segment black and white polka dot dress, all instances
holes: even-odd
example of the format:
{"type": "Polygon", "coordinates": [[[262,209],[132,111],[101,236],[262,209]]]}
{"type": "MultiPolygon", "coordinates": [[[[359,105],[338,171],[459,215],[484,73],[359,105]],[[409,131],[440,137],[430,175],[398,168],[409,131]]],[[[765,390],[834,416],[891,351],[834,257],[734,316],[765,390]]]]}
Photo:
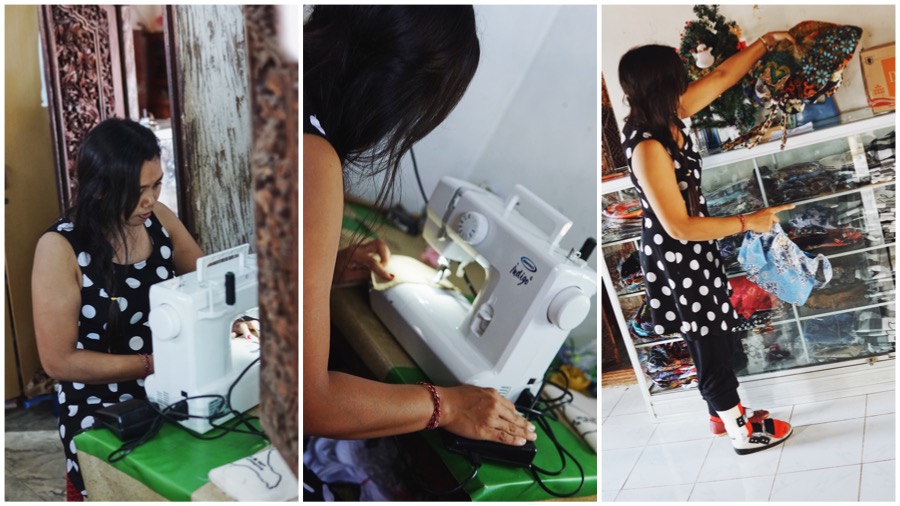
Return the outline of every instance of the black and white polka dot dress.
{"type": "MultiPolygon", "coordinates": [[[[114,265],[116,293],[110,295],[100,284],[100,270],[73,232],[74,226],[70,220],[62,219],[47,230],[62,234],[71,244],[82,272],[81,307],[76,348],[111,354],[152,354],[151,332],[148,322],[150,285],[175,276],[172,245],[168,233],[153,213],[145,224],[153,245],[152,253],[146,260],[130,265],[114,265]],[[117,305],[120,332],[113,335],[106,331],[112,303],[117,305]]],[[[76,434],[93,426],[95,410],[128,399],[146,397],[142,379],[108,384],[92,385],[66,381],[60,381],[57,391],[60,408],[59,431],[66,455],[67,475],[74,486],[86,496],[73,439],[76,434]]]]}
{"type": "MultiPolygon", "coordinates": [[[[646,302],[649,306],[655,332],[659,334],[680,333],[688,340],[695,340],[711,334],[719,335],[733,331],[738,325],[737,314],[730,302],[731,286],[726,276],[718,245],[714,240],[696,242],[675,239],[668,235],[645,197],[642,188],[631,167],[632,153],[641,141],[654,138],[651,133],[638,130],[626,122],[622,135],[632,181],[642,205],[643,221],[640,250],[640,262],[644,273],[646,302]]],[[[689,187],[694,186],[700,196],[700,216],[709,216],[707,205],[701,191],[701,158],[695,149],[689,135],[689,130],[681,124],[685,140],[680,163],[674,156],[676,178],[683,198],[687,204],[689,187]]]]}

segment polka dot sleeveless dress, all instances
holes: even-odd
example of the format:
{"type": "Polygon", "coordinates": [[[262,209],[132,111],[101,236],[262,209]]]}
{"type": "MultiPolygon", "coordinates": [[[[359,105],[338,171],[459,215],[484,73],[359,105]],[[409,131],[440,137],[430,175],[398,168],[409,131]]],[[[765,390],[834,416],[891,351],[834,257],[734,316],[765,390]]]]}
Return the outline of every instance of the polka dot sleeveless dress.
{"type": "MultiPolygon", "coordinates": [[[[153,213],[145,224],[153,245],[151,254],[146,260],[130,265],[114,265],[115,293],[110,295],[102,286],[100,270],[73,232],[74,226],[70,220],[62,219],[47,230],[62,234],[71,244],[82,272],[81,307],[76,348],[111,354],[152,354],[151,330],[148,323],[150,286],[175,275],[172,246],[168,233],[153,213]],[[119,332],[114,335],[106,331],[112,304],[116,305],[119,332]]],[[[59,432],[66,455],[67,476],[74,487],[86,496],[73,439],[75,435],[94,426],[94,412],[100,408],[133,398],[146,398],[142,379],[123,382],[95,385],[64,381],[59,382],[57,393],[60,406],[59,432]]]]}
{"type": "MultiPolygon", "coordinates": [[[[733,331],[739,324],[736,312],[730,302],[731,286],[726,276],[718,245],[715,240],[703,241],[677,240],[668,235],[647,200],[639,182],[631,168],[633,151],[640,142],[654,138],[650,132],[641,131],[626,123],[622,135],[631,178],[642,206],[643,222],[640,249],[640,259],[645,281],[645,301],[649,307],[655,332],[659,334],[680,333],[688,340],[695,340],[711,334],[723,334],[733,331]]],[[[676,177],[683,199],[688,202],[688,189],[692,186],[696,188],[700,204],[700,216],[709,216],[707,205],[701,191],[701,158],[694,148],[687,128],[680,124],[685,138],[680,163],[674,155],[676,177]]]]}

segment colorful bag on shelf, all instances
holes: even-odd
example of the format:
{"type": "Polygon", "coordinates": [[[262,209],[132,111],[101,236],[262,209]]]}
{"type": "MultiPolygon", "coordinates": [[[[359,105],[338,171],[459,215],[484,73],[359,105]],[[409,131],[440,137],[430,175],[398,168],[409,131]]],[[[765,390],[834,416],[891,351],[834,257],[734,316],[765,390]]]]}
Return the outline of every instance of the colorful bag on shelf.
{"type": "Polygon", "coordinates": [[[726,149],[746,144],[749,149],[759,142],[771,126],[778,112],[782,115],[781,125],[783,129],[781,149],[783,149],[787,138],[787,126],[788,116],[802,111],[807,103],[811,103],[822,97],[830,96],[839,88],[843,70],[851,60],[862,34],[862,28],[817,21],[804,21],[788,30],[797,43],[781,40],[762,58],[758,61],[748,76],[750,84],[748,94],[752,98],[766,107],[769,111],[765,120],[746,134],[728,144],[726,149]]]}

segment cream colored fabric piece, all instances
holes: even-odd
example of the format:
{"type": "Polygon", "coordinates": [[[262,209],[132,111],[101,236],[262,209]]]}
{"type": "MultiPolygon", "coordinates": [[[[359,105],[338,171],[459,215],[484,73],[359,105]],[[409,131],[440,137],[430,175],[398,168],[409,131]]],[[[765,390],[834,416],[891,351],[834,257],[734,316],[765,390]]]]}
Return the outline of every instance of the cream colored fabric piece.
{"type": "Polygon", "coordinates": [[[387,280],[383,279],[373,272],[371,275],[371,285],[374,290],[379,291],[383,291],[402,283],[415,283],[428,285],[449,290],[457,290],[455,286],[445,279],[438,281],[438,271],[416,259],[408,256],[398,255],[392,255],[390,261],[386,267],[389,272],[395,275],[395,279],[387,280]]]}

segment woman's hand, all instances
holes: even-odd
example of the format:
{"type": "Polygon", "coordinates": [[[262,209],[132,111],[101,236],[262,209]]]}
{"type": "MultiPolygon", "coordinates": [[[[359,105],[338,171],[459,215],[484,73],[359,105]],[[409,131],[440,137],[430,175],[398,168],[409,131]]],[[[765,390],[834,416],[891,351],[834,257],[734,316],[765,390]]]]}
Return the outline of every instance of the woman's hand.
{"type": "Polygon", "coordinates": [[[746,229],[752,231],[759,233],[765,233],[769,231],[775,223],[779,223],[779,219],[777,213],[795,208],[795,204],[785,204],[767,208],[751,213],[744,215],[746,229]]]}
{"type": "Polygon", "coordinates": [[[338,284],[346,284],[367,281],[372,271],[384,279],[393,279],[394,275],[385,270],[391,255],[387,244],[379,238],[369,242],[343,249],[338,252],[333,283],[338,284]]]}
{"type": "Polygon", "coordinates": [[[790,33],[786,31],[775,31],[773,32],[769,32],[761,37],[769,48],[773,47],[779,42],[783,40],[789,40],[793,45],[797,42],[790,33]]]}
{"type": "Polygon", "coordinates": [[[527,440],[533,441],[537,438],[533,425],[516,412],[514,404],[502,396],[495,389],[464,385],[456,387],[438,388],[442,399],[442,418],[439,426],[454,434],[472,439],[500,442],[505,444],[520,446],[525,444],[527,440]]]}

